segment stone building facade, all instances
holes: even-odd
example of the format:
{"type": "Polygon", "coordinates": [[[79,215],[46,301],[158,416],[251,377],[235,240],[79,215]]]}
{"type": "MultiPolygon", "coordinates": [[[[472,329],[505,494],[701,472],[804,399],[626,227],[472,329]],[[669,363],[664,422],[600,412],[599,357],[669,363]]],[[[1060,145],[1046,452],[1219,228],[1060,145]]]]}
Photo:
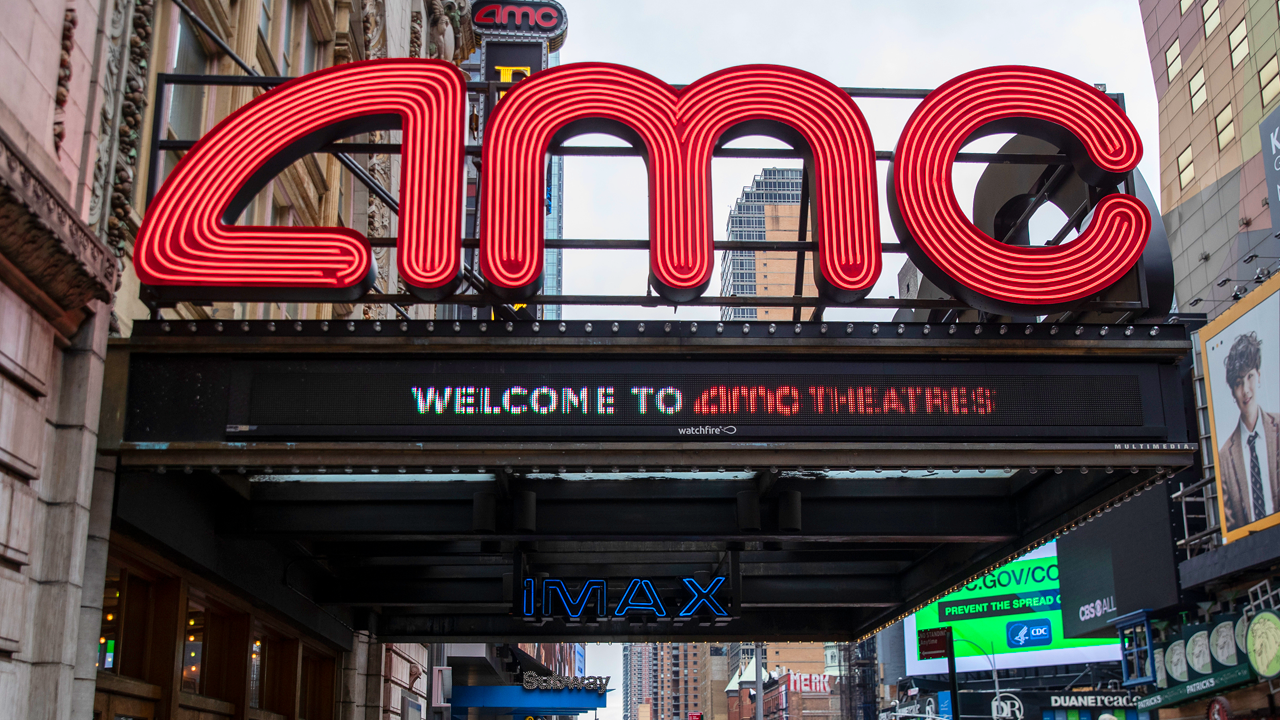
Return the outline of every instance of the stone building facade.
{"type": "MultiPolygon", "coordinates": [[[[159,73],[242,75],[238,64],[209,33],[263,75],[297,75],[337,63],[377,56],[424,56],[437,51],[441,24],[416,0],[188,0],[194,19],[169,0],[12,0],[0,31],[0,300],[0,716],[17,720],[220,719],[396,720],[432,716],[432,667],[453,667],[488,667],[487,683],[512,682],[510,667],[572,673],[572,647],[547,645],[517,659],[510,650],[380,642],[368,621],[325,611],[290,580],[288,561],[268,547],[213,547],[196,541],[199,526],[226,512],[230,485],[157,473],[146,487],[119,483],[108,438],[121,427],[120,407],[102,403],[130,380],[107,361],[109,343],[126,344],[133,320],[150,315],[131,267],[132,241],[145,211],[149,185],[172,169],[183,150],[165,151],[153,169],[147,153],[150,138],[194,140],[260,90],[208,85],[160,86],[159,73]],[[133,516],[118,512],[120,496],[163,495],[180,486],[199,486],[194,504],[133,516]]],[[[287,168],[257,199],[244,220],[265,224],[343,225],[376,234],[394,234],[394,222],[328,155],[308,158],[287,168]]],[[[215,302],[159,310],[165,318],[318,318],[386,313],[382,307],[215,302]]],[[[356,158],[394,187],[395,161],[391,157],[356,158]]],[[[383,252],[381,281],[394,285],[394,257],[383,252]]]]}
{"type": "Polygon", "coordinates": [[[100,55],[95,49],[104,22],[101,6],[91,1],[16,0],[5,4],[5,22],[0,24],[0,60],[5,70],[0,81],[0,709],[9,718],[63,718],[92,706],[94,673],[89,636],[96,635],[100,591],[92,574],[85,571],[105,558],[104,527],[97,477],[96,443],[110,309],[118,279],[117,260],[87,224],[98,126],[90,120],[101,106],[97,86],[100,55]]]}

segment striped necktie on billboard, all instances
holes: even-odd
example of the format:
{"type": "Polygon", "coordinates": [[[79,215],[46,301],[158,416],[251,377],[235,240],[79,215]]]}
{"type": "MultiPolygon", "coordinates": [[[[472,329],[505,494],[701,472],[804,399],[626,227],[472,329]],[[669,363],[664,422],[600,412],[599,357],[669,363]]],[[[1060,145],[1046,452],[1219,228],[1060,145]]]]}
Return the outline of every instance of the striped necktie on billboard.
{"type": "Polygon", "coordinates": [[[1250,484],[1252,507],[1252,520],[1255,521],[1262,518],[1265,514],[1265,506],[1261,476],[1261,468],[1256,445],[1259,436],[1257,430],[1247,439],[1250,450],[1250,484]]]}

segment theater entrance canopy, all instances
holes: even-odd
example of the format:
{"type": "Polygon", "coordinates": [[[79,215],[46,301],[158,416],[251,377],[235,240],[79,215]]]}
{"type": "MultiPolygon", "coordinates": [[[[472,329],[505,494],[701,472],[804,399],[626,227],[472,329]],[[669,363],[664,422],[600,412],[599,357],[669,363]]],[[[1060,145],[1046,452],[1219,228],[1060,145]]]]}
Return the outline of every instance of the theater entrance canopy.
{"type": "MultiPolygon", "coordinates": [[[[1158,208],[1136,169],[1143,146],[1117,95],[1046,69],[1007,66],[970,71],[934,90],[843,88],[797,69],[755,65],[726,69],[680,87],[618,64],[578,63],[536,72],[517,83],[472,81],[438,61],[401,59],[350,63],[295,79],[158,74],[157,85],[257,85],[268,89],[201,138],[162,139],[159,121],[150,147],[149,202],[133,262],[152,316],[111,349],[102,447],[119,458],[114,528],[335,637],[361,627],[394,639],[855,639],[868,634],[1195,462],[1187,326],[1170,317],[1173,265],[1158,208]],[[644,157],[649,175],[649,238],[626,240],[545,238],[547,158],[567,155],[644,157]],[[257,227],[237,222],[258,192],[289,164],[313,154],[331,154],[396,220],[396,237],[369,237],[349,227],[257,227]],[[714,240],[709,169],[715,156],[802,159],[796,239],[714,240]],[[644,294],[591,296],[544,293],[545,249],[649,250],[644,294]],[[708,296],[717,252],[794,251],[792,297],[708,296]],[[792,322],[546,320],[539,306],[790,308],[792,322]],[[267,301],[384,309],[384,319],[174,320],[176,305],[267,301]],[[875,140],[856,103],[869,97],[917,104],[900,137],[875,140]],[[915,269],[897,298],[870,297],[886,254],[907,254],[915,269]],[[953,162],[986,163],[967,215],[950,179],[953,162]],[[1032,244],[1028,222],[1044,203],[1059,206],[1068,221],[1052,238],[1032,244]],[[398,197],[352,155],[399,155],[398,197]],[[893,323],[824,320],[832,309],[898,309],[893,323]],[[625,140],[626,148],[565,145],[576,136],[605,132],[625,140]],[[974,138],[1015,133],[996,153],[960,152],[974,138]],[[727,145],[753,135],[772,135],[785,149],[727,145]],[[158,188],[161,153],[188,151],[158,188]],[[881,242],[880,192],[897,239],[881,242]],[[817,291],[805,295],[806,262],[817,291]],[[882,190],[876,163],[890,163],[882,190]]],[[[1003,604],[1057,600],[1011,596],[1003,604]]]]}
{"type": "Polygon", "coordinates": [[[104,443],[119,456],[115,529],[179,554],[204,571],[262,597],[300,594],[354,626],[366,623],[384,638],[728,638],[831,639],[860,637],[1195,462],[1182,388],[1189,339],[1184,324],[1139,326],[959,323],[949,325],[804,322],[779,328],[757,324],[597,322],[148,322],[110,352],[104,443]]]}

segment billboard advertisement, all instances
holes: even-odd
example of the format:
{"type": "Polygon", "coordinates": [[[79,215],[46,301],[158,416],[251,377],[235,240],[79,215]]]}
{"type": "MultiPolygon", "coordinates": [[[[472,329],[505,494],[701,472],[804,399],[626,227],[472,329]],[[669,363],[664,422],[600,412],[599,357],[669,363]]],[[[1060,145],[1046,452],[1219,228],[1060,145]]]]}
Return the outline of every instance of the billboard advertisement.
{"type": "Polygon", "coordinates": [[[907,675],[945,674],[948,662],[944,659],[921,659],[917,641],[917,631],[950,626],[954,637],[957,672],[991,671],[993,661],[998,669],[1059,665],[1120,660],[1118,639],[1069,639],[1064,637],[1056,543],[1051,542],[988,574],[914,613],[904,621],[907,675]]]}
{"type": "Polygon", "coordinates": [[[1184,555],[1177,550],[1167,484],[1151,489],[1062,536],[1057,543],[1064,634],[1068,638],[1091,637],[1115,638],[1116,630],[1112,622],[1117,618],[1140,610],[1157,611],[1178,603],[1181,599],[1176,565],[1184,555]]]}
{"type": "Polygon", "coordinates": [[[1224,542],[1230,542],[1257,531],[1280,523],[1280,406],[1280,296],[1280,275],[1267,281],[1200,330],[1201,354],[1212,438],[1219,507],[1224,542]]]}

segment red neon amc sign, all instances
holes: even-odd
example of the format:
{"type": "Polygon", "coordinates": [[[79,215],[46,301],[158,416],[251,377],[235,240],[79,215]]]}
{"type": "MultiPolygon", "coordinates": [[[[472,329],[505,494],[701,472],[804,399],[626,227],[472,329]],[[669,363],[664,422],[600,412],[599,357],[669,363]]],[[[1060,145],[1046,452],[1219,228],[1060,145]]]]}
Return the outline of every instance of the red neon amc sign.
{"type": "MultiPolygon", "coordinates": [[[[711,158],[718,143],[750,133],[776,136],[805,154],[813,190],[817,285],[828,303],[849,303],[865,297],[882,271],[873,139],[858,105],[838,87],[804,71],[778,66],[740,66],[712,74],[680,90],[630,67],[583,62],[549,69],[522,81],[508,93],[489,119],[484,147],[479,227],[481,269],[496,294],[509,301],[528,299],[541,289],[546,155],[552,144],[587,132],[610,132],[635,140],[648,164],[651,284],[664,299],[679,303],[702,295],[713,272],[711,158]]],[[[396,59],[347,64],[310,74],[262,95],[221,122],[184,157],[151,204],[138,237],[134,263],[142,283],[192,299],[266,299],[351,300],[369,291],[375,275],[368,238],[346,228],[237,226],[232,224],[262,185],[291,161],[335,139],[378,128],[402,128],[401,199],[397,253],[400,275],[415,295],[431,302],[451,294],[459,282],[464,176],[465,77],[454,67],[439,61],[396,59]]],[[[1049,70],[1013,66],[982,69],[959,76],[931,93],[916,110],[898,141],[886,191],[894,228],[912,259],[935,283],[976,307],[1007,313],[1066,308],[1111,286],[1134,265],[1144,250],[1152,222],[1148,209],[1134,196],[1111,191],[1098,203],[1089,226],[1073,242],[1051,247],[1010,247],[988,236],[968,221],[952,191],[952,163],[965,142],[992,133],[1018,132],[1043,138],[1063,148],[1080,177],[1095,187],[1115,188],[1138,163],[1143,150],[1136,130],[1112,99],[1085,83],[1049,70]]]]}

